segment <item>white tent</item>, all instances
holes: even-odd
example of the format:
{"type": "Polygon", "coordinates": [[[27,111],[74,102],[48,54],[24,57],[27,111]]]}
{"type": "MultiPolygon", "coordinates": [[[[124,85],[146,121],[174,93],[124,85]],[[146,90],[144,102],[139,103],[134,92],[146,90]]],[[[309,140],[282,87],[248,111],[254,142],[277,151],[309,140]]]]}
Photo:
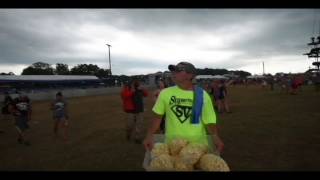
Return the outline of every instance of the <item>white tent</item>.
{"type": "Polygon", "coordinates": [[[211,75],[198,75],[197,74],[196,79],[213,79],[213,76],[211,75]]]}
{"type": "Polygon", "coordinates": [[[248,76],[245,78],[250,79],[261,79],[266,77],[262,75],[254,75],[252,76],[248,76]]]}
{"type": "Polygon", "coordinates": [[[221,75],[213,75],[215,76],[209,75],[197,75],[196,78],[197,80],[204,79],[227,79],[229,78],[221,75]]]}
{"type": "Polygon", "coordinates": [[[213,79],[229,79],[229,78],[222,75],[216,75],[211,78],[213,79]]]}
{"type": "Polygon", "coordinates": [[[231,74],[224,74],[223,76],[230,78],[239,78],[240,76],[239,75],[231,74]]]}

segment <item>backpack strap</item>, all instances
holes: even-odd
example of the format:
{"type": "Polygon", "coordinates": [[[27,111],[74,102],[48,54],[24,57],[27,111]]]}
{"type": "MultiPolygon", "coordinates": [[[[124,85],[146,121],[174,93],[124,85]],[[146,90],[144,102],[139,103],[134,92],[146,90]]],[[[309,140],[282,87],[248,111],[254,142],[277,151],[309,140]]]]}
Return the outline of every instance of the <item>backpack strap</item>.
{"type": "Polygon", "coordinates": [[[194,98],[192,110],[192,116],[191,123],[194,124],[199,124],[200,122],[201,115],[203,106],[203,96],[204,90],[201,88],[197,86],[195,86],[194,91],[194,98]]]}

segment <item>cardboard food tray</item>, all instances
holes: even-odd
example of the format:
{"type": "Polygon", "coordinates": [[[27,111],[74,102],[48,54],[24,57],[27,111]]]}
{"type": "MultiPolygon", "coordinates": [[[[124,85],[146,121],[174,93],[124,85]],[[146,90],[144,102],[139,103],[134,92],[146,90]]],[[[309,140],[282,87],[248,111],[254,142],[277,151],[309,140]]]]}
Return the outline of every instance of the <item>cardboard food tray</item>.
{"type": "MultiPolygon", "coordinates": [[[[150,167],[151,159],[151,155],[150,151],[146,151],[145,154],[142,166],[143,166],[143,168],[147,171],[151,171],[150,167]]],[[[209,152],[211,153],[215,153],[213,154],[219,155],[218,152],[214,149],[214,145],[212,143],[212,138],[209,134],[207,137],[208,137],[209,147],[209,152]]],[[[154,134],[154,143],[158,143],[159,142],[163,143],[165,138],[163,134],[154,134]]]]}

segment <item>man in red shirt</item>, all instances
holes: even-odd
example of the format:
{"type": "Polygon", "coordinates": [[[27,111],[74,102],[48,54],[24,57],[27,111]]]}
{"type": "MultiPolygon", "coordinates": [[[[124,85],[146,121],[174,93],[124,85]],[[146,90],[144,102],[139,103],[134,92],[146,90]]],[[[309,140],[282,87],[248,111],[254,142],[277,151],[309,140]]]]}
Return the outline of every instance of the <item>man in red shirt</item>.
{"type": "Polygon", "coordinates": [[[121,96],[123,105],[123,110],[126,114],[126,136],[127,140],[130,140],[132,131],[131,122],[130,124],[131,119],[134,119],[134,108],[133,97],[133,93],[132,86],[130,82],[129,82],[125,84],[124,84],[123,88],[121,92],[121,96]]]}

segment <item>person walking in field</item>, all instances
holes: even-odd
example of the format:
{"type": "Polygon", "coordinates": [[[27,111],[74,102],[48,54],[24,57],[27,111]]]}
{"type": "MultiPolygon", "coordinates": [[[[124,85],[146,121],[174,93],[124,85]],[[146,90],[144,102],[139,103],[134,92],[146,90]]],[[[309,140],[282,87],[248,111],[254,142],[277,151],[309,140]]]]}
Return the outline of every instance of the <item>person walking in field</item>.
{"type": "Polygon", "coordinates": [[[23,144],[27,146],[29,146],[31,145],[29,141],[28,140],[27,133],[28,135],[27,131],[29,128],[29,124],[28,124],[31,120],[32,108],[30,100],[26,94],[20,94],[19,97],[18,97],[14,99],[12,104],[9,105],[9,112],[14,116],[15,122],[15,126],[17,130],[18,134],[18,140],[17,138],[18,143],[23,144]]]}
{"type": "Polygon", "coordinates": [[[220,105],[219,92],[219,80],[213,80],[211,84],[211,87],[210,94],[212,98],[212,102],[215,110],[217,110],[220,105]]]}
{"type": "Polygon", "coordinates": [[[4,99],[1,110],[2,115],[2,119],[8,119],[9,116],[10,118],[9,105],[13,103],[13,99],[12,98],[7,91],[6,93],[5,91],[4,95],[4,99]]]}
{"type": "Polygon", "coordinates": [[[68,119],[69,121],[68,108],[68,104],[66,100],[64,98],[62,93],[57,91],[55,100],[51,103],[51,110],[53,111],[54,127],[53,129],[55,138],[57,138],[59,134],[58,132],[60,127],[61,128],[63,129],[63,139],[66,143],[68,140],[68,128],[69,124],[68,119]]]}
{"type": "Polygon", "coordinates": [[[219,99],[218,102],[219,102],[218,105],[218,109],[219,113],[223,113],[224,111],[228,113],[231,113],[227,99],[227,85],[229,85],[231,81],[227,84],[226,84],[224,80],[220,80],[219,88],[218,99],[219,99]]]}
{"type": "Polygon", "coordinates": [[[224,146],[224,144],[220,138],[216,126],[216,117],[210,97],[203,89],[193,84],[193,80],[196,75],[196,68],[190,62],[181,62],[176,65],[169,65],[168,68],[173,74],[173,79],[177,86],[167,88],[161,91],[156,102],[152,110],[155,114],[154,118],[147,132],[144,142],[144,146],[147,151],[151,151],[154,144],[154,135],[157,131],[161,123],[161,119],[165,113],[166,119],[165,143],[169,143],[176,138],[181,138],[193,143],[199,143],[209,145],[209,141],[207,137],[207,132],[212,135],[213,143],[216,147],[216,150],[221,153],[224,146]]]}
{"type": "Polygon", "coordinates": [[[133,96],[133,92],[132,83],[130,82],[126,82],[123,86],[121,93],[122,104],[123,110],[126,114],[126,139],[129,140],[131,139],[132,130],[132,126],[133,122],[131,121],[135,121],[134,108],[133,96]]]}
{"type": "Polygon", "coordinates": [[[138,144],[142,142],[142,128],[143,122],[144,102],[143,98],[148,96],[148,94],[147,90],[141,87],[139,80],[135,80],[133,83],[133,93],[134,113],[134,119],[132,119],[129,123],[129,128],[134,134],[134,142],[138,144]]]}

